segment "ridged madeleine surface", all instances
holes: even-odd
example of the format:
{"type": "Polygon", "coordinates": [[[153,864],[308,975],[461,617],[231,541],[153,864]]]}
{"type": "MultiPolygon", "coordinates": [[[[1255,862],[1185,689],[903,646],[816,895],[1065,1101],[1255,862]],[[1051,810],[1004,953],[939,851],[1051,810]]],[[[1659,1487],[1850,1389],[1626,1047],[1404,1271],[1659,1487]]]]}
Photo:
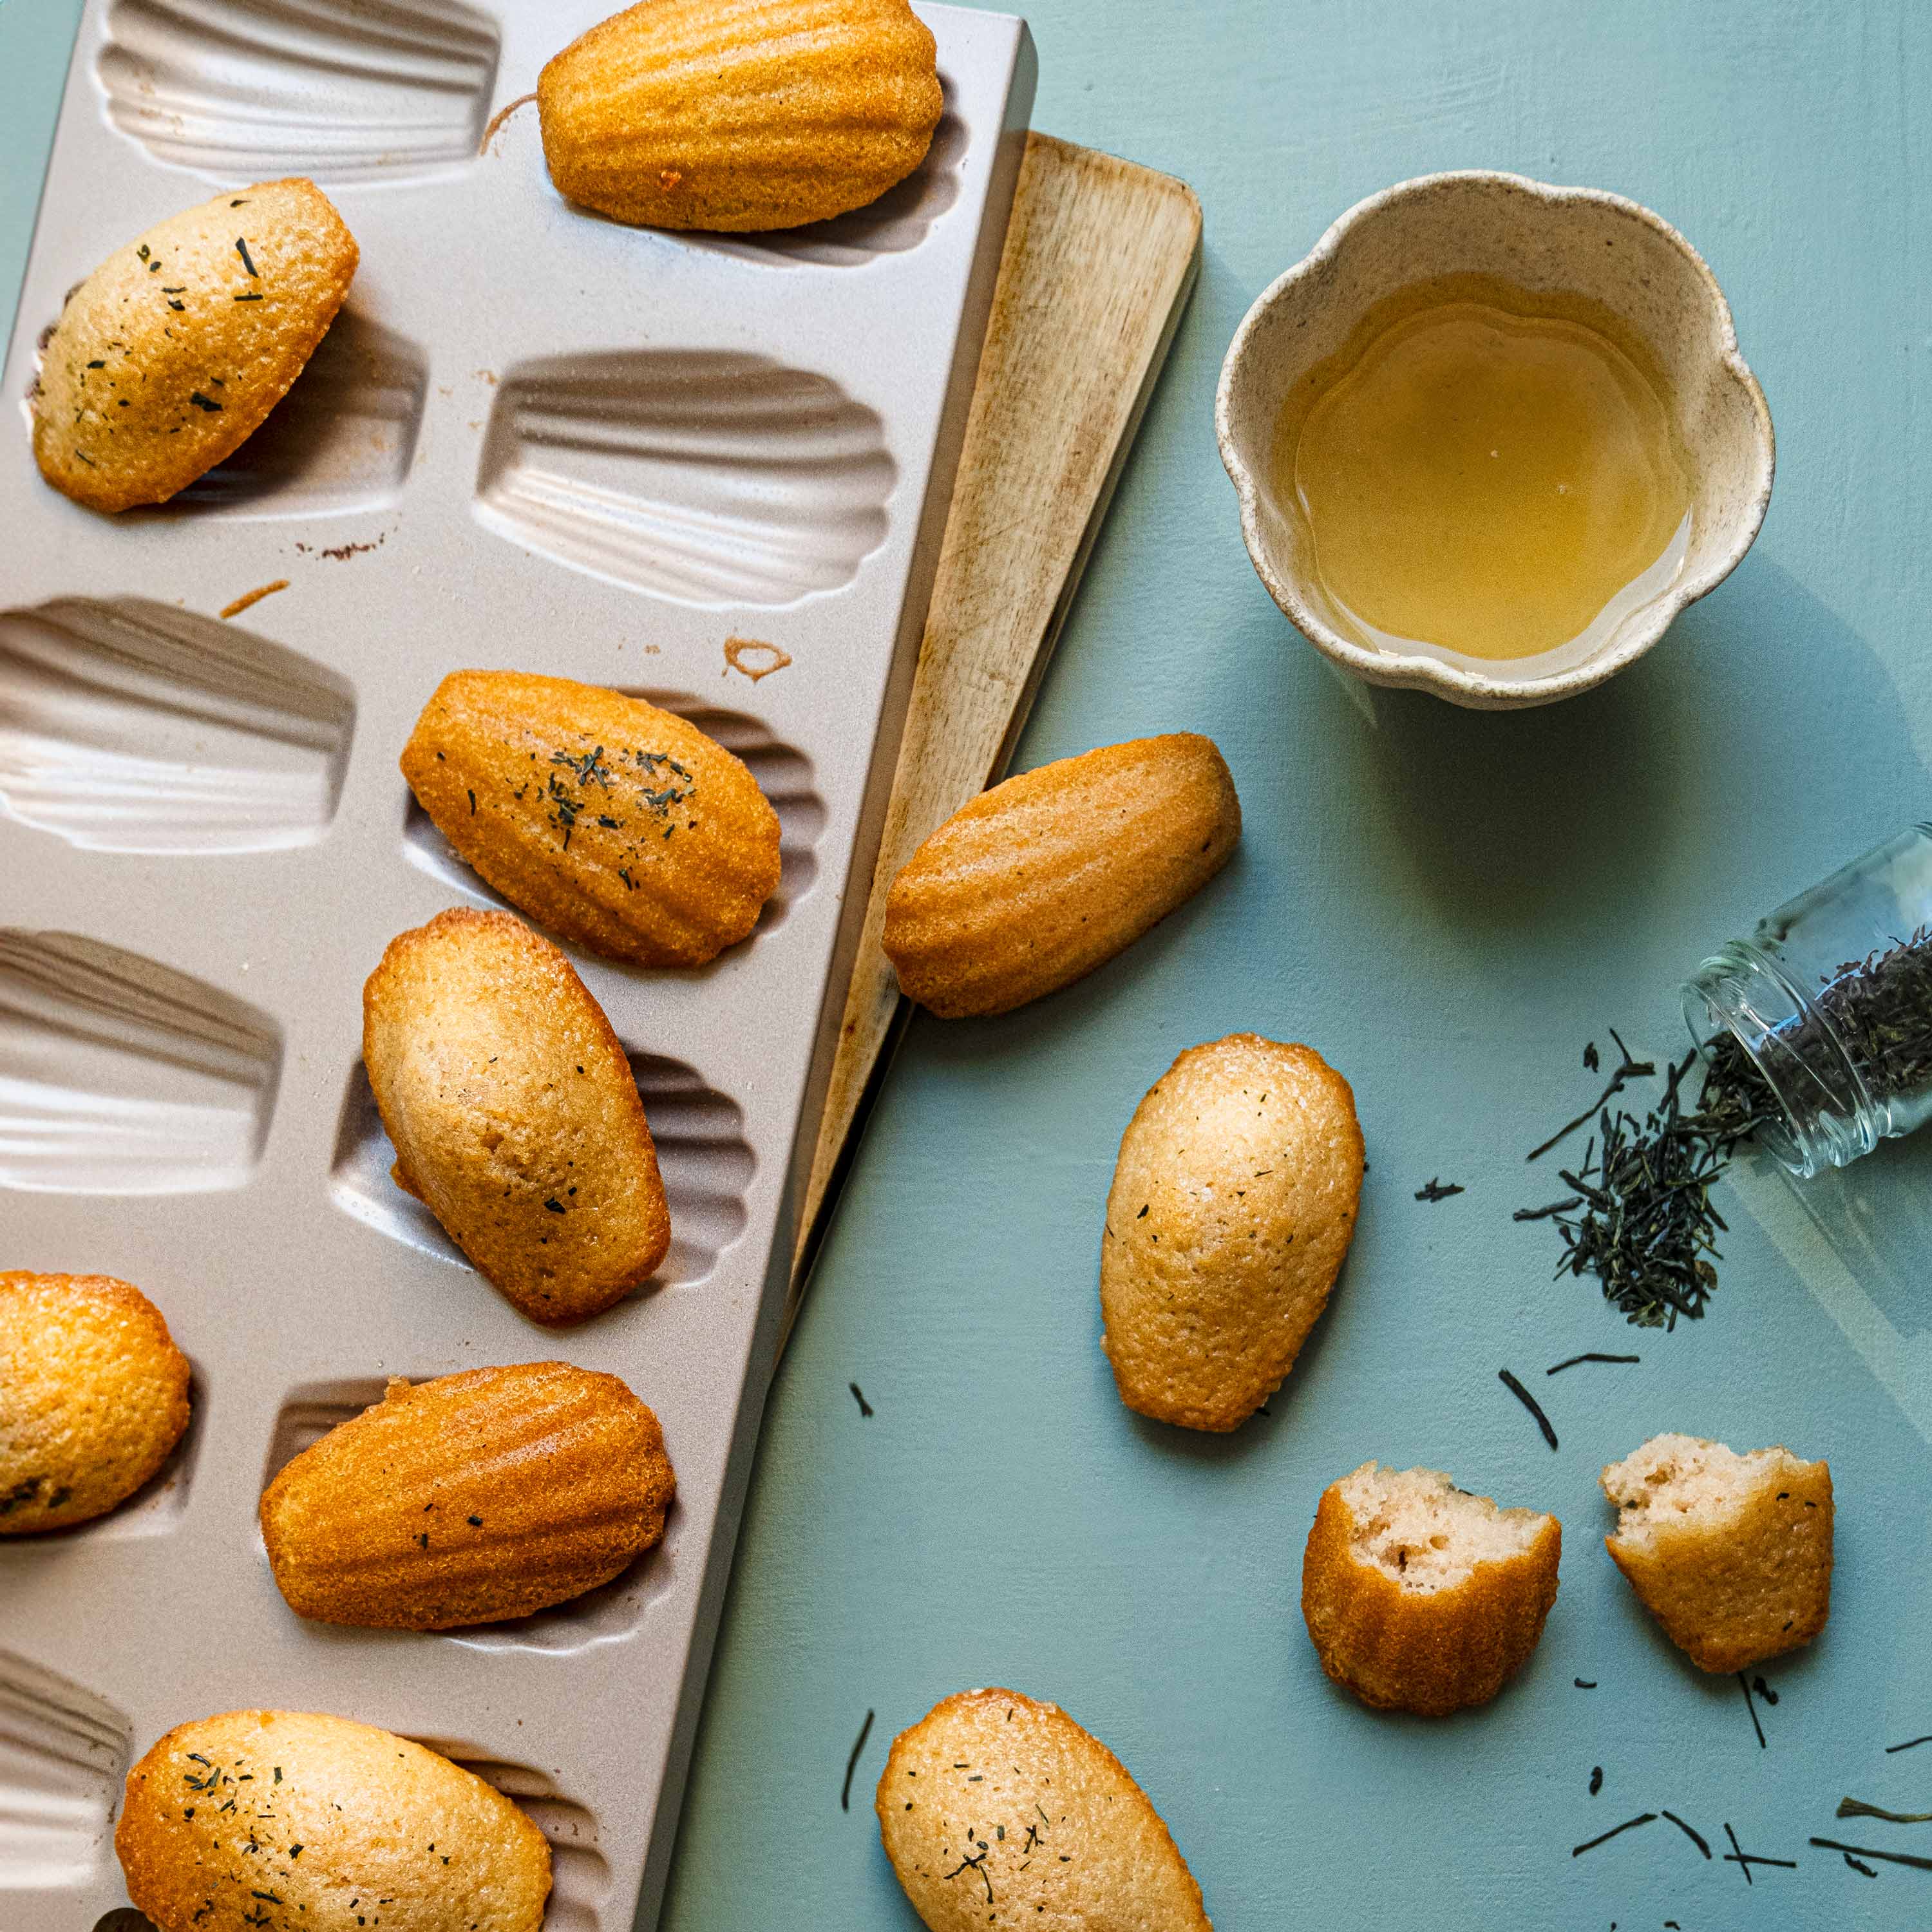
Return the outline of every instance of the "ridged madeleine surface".
{"type": "Polygon", "coordinates": [[[1364,1146],[1349,1084],[1312,1048],[1241,1033],[1184,1052],[1142,1100],[1123,1136],[1104,1224],[1100,1280],[1105,1349],[1126,1406],[1160,1420],[1203,1430],[1229,1431],[1250,1416],[1286,1377],[1336,1280],[1357,1225],[1364,1146]]]}
{"type": "Polygon", "coordinates": [[[242,1709],[183,1724],[164,1736],[130,1772],[115,1843],[131,1902],[163,1932],[539,1932],[550,1887],[550,1853],[542,1833],[514,1804],[472,1773],[406,1738],[335,1715],[242,1709]]]}
{"type": "Polygon", "coordinates": [[[462,1372],[417,1384],[394,1380],[384,1400],[333,1430],[282,1468],[260,1500],[261,1526],[274,1577],[291,1609],[317,1622],[434,1630],[528,1615],[608,1582],[661,1538],[675,1482],[656,1417],[617,1377],[550,1361],[462,1372]]]}
{"type": "Polygon", "coordinates": [[[46,482],[76,501],[104,512],[165,502],[232,452],[257,428],[292,386],[336,316],[357,267],[358,246],[329,200],[310,181],[298,177],[232,190],[166,220],[111,255],[69,298],[45,349],[32,407],[34,454],[46,482]]]}
{"type": "Polygon", "coordinates": [[[895,1740],[877,1790],[875,1806],[885,1850],[910,1901],[931,1932],[969,1932],[969,1928],[1054,1928],[1063,1932],[1211,1932],[1199,1887],[1150,1802],[1113,1753],[1058,1707],[1003,1688],[968,1690],[949,1697],[895,1740]]]}
{"type": "Polygon", "coordinates": [[[59,1528],[100,1516],[127,1498],[158,1472],[190,1420],[190,1364],[174,1344],[162,1315],[136,1288],[112,1277],[0,1272],[0,1538],[59,1528]]]}
{"type": "Polygon", "coordinates": [[[1126,948],[1202,887],[1226,862],[1241,832],[1240,806],[1227,766],[1211,740],[1196,734],[1174,734],[1105,747],[1016,775],[980,795],[935,830],[898,874],[889,893],[882,944],[908,996],[945,1018],[992,1014],[1010,1010],[1072,982],[1126,948]]]}
{"type": "Polygon", "coordinates": [[[528,1316],[551,1326],[581,1321],[610,1306],[650,1277],[669,1247],[670,1222],[652,1142],[628,1060],[604,1013],[560,950],[509,914],[454,908],[392,940],[364,989],[364,1058],[370,1087],[398,1159],[392,1172],[398,1184],[423,1200],[475,1267],[528,1316]]]}
{"type": "Polygon", "coordinates": [[[1525,1509],[1501,1510],[1490,1499],[1456,1490],[1448,1476],[1432,1470],[1386,1471],[1371,1462],[1324,1491],[1304,1552],[1301,1606],[1324,1672],[1370,1706],[1437,1717],[1491,1700],[1532,1654],[1557,1592],[1562,1534],[1556,1518],[1525,1509]]]}
{"type": "Polygon", "coordinates": [[[565,196],[622,221],[670,229],[751,231],[788,228],[827,218],[869,203],[915,170],[926,154],[943,109],[933,36],[903,0],[646,0],[597,25],[546,64],[539,77],[538,98],[544,153],[553,181],[565,196]]]}
{"type": "Polygon", "coordinates": [[[1708,1440],[1667,1433],[1651,1438],[1630,1457],[1602,1471],[1601,1488],[1620,1510],[1618,1528],[1606,1547],[1641,1602],[1700,1670],[1730,1674],[1806,1645],[1822,1633],[1829,1617],[1834,1541],[1834,1496],[1828,1463],[1800,1459],[1781,1445],[1742,1454],[1708,1440]]]}
{"type": "Polygon", "coordinates": [[[780,823],[745,764],[677,715],[608,688],[554,678],[508,672],[461,671],[446,676],[421,715],[400,763],[413,794],[453,848],[491,886],[554,932],[599,952],[652,966],[700,965],[750,933],[780,876],[780,823]]]}

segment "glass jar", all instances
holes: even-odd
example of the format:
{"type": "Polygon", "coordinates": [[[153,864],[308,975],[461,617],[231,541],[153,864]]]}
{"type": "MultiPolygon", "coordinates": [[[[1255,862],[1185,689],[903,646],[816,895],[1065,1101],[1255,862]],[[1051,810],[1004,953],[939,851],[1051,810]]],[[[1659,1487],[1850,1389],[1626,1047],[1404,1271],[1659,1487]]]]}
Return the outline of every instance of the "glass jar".
{"type": "Polygon", "coordinates": [[[1736,1076],[1720,1084],[1751,1095],[1756,1141],[1802,1179],[1848,1164],[1886,1138],[1911,1132],[1932,1117],[1932,824],[1911,826],[1772,914],[1748,939],[1733,940],[1703,964],[1683,988],[1684,1017],[1707,1065],[1706,1105],[1710,1104],[1712,1075],[1720,1068],[1736,1076]]]}

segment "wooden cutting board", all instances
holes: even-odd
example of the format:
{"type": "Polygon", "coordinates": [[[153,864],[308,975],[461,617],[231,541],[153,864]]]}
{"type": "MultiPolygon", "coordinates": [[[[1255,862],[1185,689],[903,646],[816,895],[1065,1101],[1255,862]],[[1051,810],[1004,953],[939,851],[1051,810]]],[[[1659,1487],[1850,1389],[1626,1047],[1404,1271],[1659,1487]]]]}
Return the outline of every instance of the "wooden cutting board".
{"type": "Polygon", "coordinates": [[[1036,133],[1022,163],[876,869],[803,1204],[786,1318],[788,1333],[868,1105],[908,1009],[879,944],[890,883],[930,831],[1006,770],[1196,278],[1200,260],[1201,208],[1191,189],[1173,177],[1036,133]]]}

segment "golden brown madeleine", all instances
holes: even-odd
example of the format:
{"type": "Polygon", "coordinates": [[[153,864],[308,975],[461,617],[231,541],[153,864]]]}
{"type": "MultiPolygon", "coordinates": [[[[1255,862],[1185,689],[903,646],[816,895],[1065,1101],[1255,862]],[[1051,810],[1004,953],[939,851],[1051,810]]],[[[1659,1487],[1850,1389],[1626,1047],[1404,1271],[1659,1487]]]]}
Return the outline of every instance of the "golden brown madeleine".
{"type": "Polygon", "coordinates": [[[732,754],[677,715],[602,687],[513,672],[460,671],[446,676],[420,716],[400,764],[412,793],[454,849],[494,889],[564,938],[604,954],[652,966],[700,965],[750,933],[780,876],[780,824],[748,769],[732,754]]]}
{"type": "Polygon", "coordinates": [[[675,1483],[656,1416],[616,1376],[548,1361],[458,1373],[415,1385],[394,1379],[383,1401],[338,1426],[284,1467],[262,1496],[259,1513],[275,1580],[291,1609],[317,1622],[430,1630],[519,1617],[562,1602],[609,1581],[661,1539],[675,1483]]]}
{"type": "Polygon", "coordinates": [[[889,894],[882,944],[908,996],[944,1017],[1005,1012],[1072,983],[1124,950],[1197,892],[1223,867],[1240,834],[1240,806],[1226,764],[1210,740],[1180,733],[1106,747],[1013,776],[975,798],[930,835],[898,875],[889,894]]]}
{"type": "Polygon", "coordinates": [[[1166,1826],[1129,1772],[1106,1746],[1057,1707],[1004,1689],[980,1689],[952,1695],[895,1740],[877,1790],[875,1807],[885,1850],[911,1903],[932,1932],[968,1932],[968,1928],[1041,1925],[1089,1932],[1211,1932],[1200,1890],[1166,1826]]]}
{"type": "Polygon", "coordinates": [[[541,1832],[512,1802],[470,1772],[406,1738],[339,1716],[244,1709],[182,1724],[164,1736],[130,1770],[115,1841],[130,1901],[163,1932],[361,1932],[380,1922],[398,1932],[539,1932],[550,1887],[550,1852],[541,1832]]]}
{"type": "Polygon", "coordinates": [[[1834,1532],[1833,1486],[1827,1462],[1798,1459],[1781,1445],[1741,1455],[1718,1443],[1673,1433],[1654,1436],[1628,1459],[1603,1469],[1600,1486],[1620,1511],[1617,1530],[1606,1546],[1641,1602],[1700,1670],[1718,1673],[1733,1672],[1808,1643],[1822,1631],[1829,1616],[1834,1532]]]}
{"type": "Polygon", "coordinates": [[[551,178],[564,196],[623,221],[664,228],[744,231],[783,229],[827,218],[869,203],[915,170],[926,155],[943,108],[933,35],[903,0],[646,0],[597,25],[546,64],[538,79],[538,99],[544,148],[551,178]]]}
{"type": "Polygon", "coordinates": [[[230,191],[166,220],[110,256],[69,298],[45,349],[33,404],[33,447],[42,474],[53,487],[86,506],[108,512],[166,501],[232,452],[259,427],[294,382],[336,316],[358,265],[358,246],[331,202],[310,181],[297,177],[230,191]]]}
{"type": "Polygon", "coordinates": [[[397,1156],[394,1178],[426,1204],[478,1270],[527,1316],[550,1326],[579,1322],[607,1308],[650,1277],[669,1247],[670,1222],[652,1139],[627,1058],[604,1014],[560,950],[508,914],[452,908],[392,940],[364,990],[364,1058],[371,1088],[397,1156]]]}
{"type": "Polygon", "coordinates": [[[1100,1271],[1104,1343],[1124,1402],[1157,1420],[1203,1430],[1232,1430],[1256,1410],[1288,1375],[1337,1276],[1355,1228],[1364,1166],[1364,1144],[1349,1084],[1312,1048],[1241,1033],[1184,1052],[1142,1100],[1124,1135],[1108,1204],[1100,1271]]]}
{"type": "Polygon", "coordinates": [[[66,1527],[102,1515],[131,1495],[158,1472],[183,1434],[190,1418],[190,1364],[173,1342],[163,1316],[136,1288],[110,1277],[0,1271],[0,1537],[66,1527]]]}
{"type": "Polygon", "coordinates": [[[1436,1717],[1492,1699],[1533,1653],[1558,1590],[1562,1536],[1556,1518],[1526,1509],[1501,1509],[1490,1499],[1460,1491],[1439,1471],[1389,1471],[1370,1461],[1324,1491],[1304,1552],[1301,1606],[1324,1672],[1368,1705],[1436,1717]]]}

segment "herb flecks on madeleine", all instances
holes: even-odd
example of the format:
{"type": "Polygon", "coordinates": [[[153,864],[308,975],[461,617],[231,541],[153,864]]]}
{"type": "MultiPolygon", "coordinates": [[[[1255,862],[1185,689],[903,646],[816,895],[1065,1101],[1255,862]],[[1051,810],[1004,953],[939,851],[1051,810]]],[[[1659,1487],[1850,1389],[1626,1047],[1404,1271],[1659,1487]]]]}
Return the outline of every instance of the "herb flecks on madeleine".
{"type": "Polygon", "coordinates": [[[464,1372],[416,1384],[393,1380],[383,1400],[338,1426],[284,1466],[262,1496],[259,1514],[272,1570],[290,1607],[311,1620],[368,1627],[439,1630],[527,1616],[610,1582],[662,1538],[675,1481],[656,1417],[617,1376],[548,1361],[464,1372]]]}
{"type": "Polygon", "coordinates": [[[648,0],[597,25],[546,64],[537,96],[546,160],[556,187],[568,198],[626,223],[676,230],[769,231],[819,221],[869,204],[913,172],[926,156],[943,107],[933,34],[901,0],[648,0]]]}
{"type": "Polygon", "coordinates": [[[979,1689],[950,1696],[895,1741],[876,1791],[875,1809],[885,1849],[908,1897],[931,1932],[980,1932],[989,1923],[1004,1927],[1046,1926],[1096,1932],[1212,1932],[1199,1888],[1166,1825],[1134,1778],[1107,1747],[1058,1707],[1005,1689],[979,1689]]]}
{"type": "Polygon", "coordinates": [[[564,1325],[600,1313],[648,1279],[668,1250],[670,1223],[651,1136],[628,1058],[602,1009],[557,947],[508,914],[453,908],[392,941],[364,988],[364,1060],[370,1088],[397,1157],[392,1178],[424,1203],[477,1269],[531,1319],[564,1325]]]}
{"type": "Polygon", "coordinates": [[[358,263],[358,245],[331,202],[310,180],[295,178],[241,188],[168,218],[111,256],[70,295],[45,347],[32,403],[34,454],[45,480],[77,502],[106,513],[165,502],[234,452],[265,420],[299,375],[338,312],[358,263]]]}
{"type": "Polygon", "coordinates": [[[780,878],[780,826],[776,814],[743,762],[676,714],[606,688],[534,674],[469,670],[446,676],[424,709],[400,762],[415,796],[460,856],[493,888],[560,937],[605,955],[650,966],[699,966],[749,934],[780,878]]]}
{"type": "Polygon", "coordinates": [[[353,1932],[380,1924],[410,1932],[539,1932],[551,1886],[551,1855],[542,1832],[514,1802],[471,1772],[411,1740],[341,1717],[273,1710],[239,1710],[182,1724],[162,1736],[130,1771],[114,1843],[131,1902],[162,1932],[353,1932]]]}

